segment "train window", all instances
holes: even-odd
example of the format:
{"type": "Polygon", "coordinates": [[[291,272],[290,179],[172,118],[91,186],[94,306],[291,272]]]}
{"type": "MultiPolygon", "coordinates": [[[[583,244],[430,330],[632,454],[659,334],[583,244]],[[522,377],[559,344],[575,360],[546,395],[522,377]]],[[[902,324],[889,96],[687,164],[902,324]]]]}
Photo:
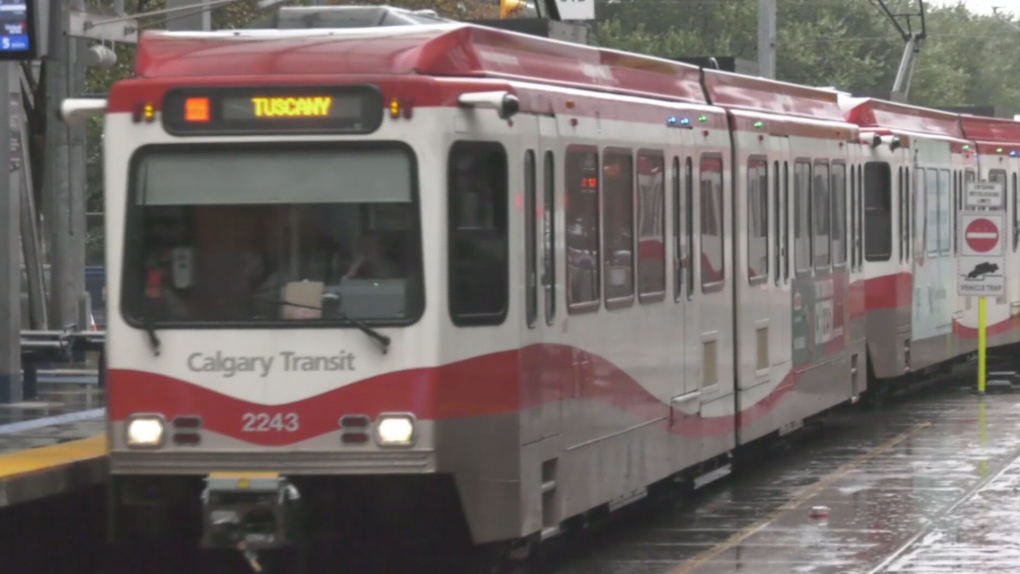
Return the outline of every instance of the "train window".
{"type": "Polygon", "coordinates": [[[661,152],[639,151],[638,156],[637,185],[638,193],[638,288],[641,302],[661,301],[664,297],[666,286],[665,251],[664,159],[661,152]]]}
{"type": "Polygon", "coordinates": [[[773,228],[774,244],[773,248],[774,256],[774,279],[776,284],[779,284],[781,277],[782,230],[781,221],[781,215],[783,211],[779,162],[775,161],[773,164],[773,207],[774,219],[773,228]]]}
{"type": "Polygon", "coordinates": [[[832,261],[834,265],[843,265],[846,261],[846,168],[844,164],[838,163],[832,163],[832,183],[831,188],[832,196],[831,223],[832,261]]]}
{"type": "MultiPolygon", "coordinates": [[[[957,217],[959,209],[959,204],[961,192],[960,189],[960,173],[958,170],[953,172],[952,177],[953,186],[952,207],[952,221],[953,239],[958,236],[957,224],[958,225],[957,217]]],[[[954,239],[952,248],[954,253],[957,251],[956,242],[954,239]]]]}
{"type": "Polygon", "coordinates": [[[544,161],[543,210],[542,214],[544,247],[542,283],[545,294],[545,317],[548,325],[552,325],[554,321],[556,312],[555,241],[555,187],[554,156],[552,151],[546,151],[544,161]]]}
{"type": "Polygon", "coordinates": [[[901,262],[905,260],[906,252],[906,220],[907,216],[906,195],[906,191],[907,187],[904,178],[904,169],[902,166],[898,168],[897,191],[898,217],[898,222],[897,226],[899,230],[898,236],[899,252],[899,259],[901,262]]]}
{"type": "Polygon", "coordinates": [[[685,184],[683,206],[685,207],[683,223],[684,227],[684,245],[683,254],[686,273],[686,290],[688,299],[692,299],[694,292],[693,252],[694,242],[694,215],[693,211],[694,179],[693,159],[687,156],[685,164],[685,184]]]}
{"type": "Polygon", "coordinates": [[[856,200],[857,174],[856,166],[852,165],[850,167],[850,247],[850,262],[851,268],[855,268],[857,259],[856,254],[857,221],[856,200]]]}
{"type": "Polygon", "coordinates": [[[572,314],[597,309],[601,293],[599,255],[599,158],[595,148],[587,146],[569,146],[565,158],[565,218],[567,285],[567,298],[568,312],[572,314]]]}
{"type": "Polygon", "coordinates": [[[748,160],[747,173],[747,249],[749,281],[753,284],[766,280],[768,276],[768,249],[769,245],[768,230],[769,224],[768,181],[768,165],[767,160],[760,158],[752,158],[748,160]]]}
{"type": "Polygon", "coordinates": [[[454,324],[460,326],[499,325],[505,320],[509,295],[508,249],[508,177],[506,152],[502,145],[494,142],[458,141],[451,147],[448,174],[449,292],[450,313],[454,324]]]}
{"type": "Polygon", "coordinates": [[[535,154],[533,150],[526,150],[524,158],[524,214],[525,274],[526,322],[528,327],[534,327],[537,319],[538,297],[536,231],[536,221],[538,214],[536,207],[536,169],[535,154]]]}
{"type": "Polygon", "coordinates": [[[1006,202],[1005,200],[1008,187],[1006,170],[991,170],[989,174],[989,181],[995,182],[1000,184],[1002,190],[1003,204],[997,207],[1004,209],[1006,208],[1006,202]]]}
{"type": "Polygon", "coordinates": [[[679,301],[683,292],[684,270],[684,248],[685,240],[683,223],[685,211],[682,204],[680,162],[678,158],[674,156],[672,164],[673,229],[674,263],[674,300],[679,301]]]}
{"type": "Polygon", "coordinates": [[[724,255],[724,220],[723,167],[721,158],[702,156],[700,164],[700,219],[701,261],[701,283],[704,292],[721,287],[725,278],[724,255]]]}
{"type": "Polygon", "coordinates": [[[813,266],[818,267],[827,267],[831,264],[830,242],[831,224],[830,220],[831,216],[830,205],[831,198],[830,189],[830,166],[826,163],[816,163],[814,167],[813,196],[812,212],[814,216],[813,266]]]}
{"type": "Polygon", "coordinates": [[[916,201],[911,191],[912,187],[911,182],[911,172],[909,167],[904,168],[904,183],[905,193],[904,204],[906,208],[904,211],[904,223],[903,232],[906,238],[906,260],[910,261],[912,257],[912,249],[915,244],[913,232],[914,224],[912,223],[916,201]]]}
{"type": "Polygon", "coordinates": [[[317,143],[309,145],[211,145],[180,148],[153,146],[140,151],[132,161],[127,227],[131,237],[125,259],[124,312],[130,321],[177,325],[260,325],[280,321],[298,321],[311,326],[347,327],[343,315],[370,323],[397,325],[416,321],[423,308],[418,192],[416,186],[416,158],[409,148],[399,145],[348,146],[317,143]]]}
{"type": "Polygon", "coordinates": [[[1013,251],[1017,251],[1017,240],[1020,240],[1020,227],[1017,223],[1020,219],[1018,219],[1017,206],[1017,175],[1015,172],[1013,175],[1013,251]]]}
{"type": "Polygon", "coordinates": [[[928,254],[932,256],[937,255],[940,242],[940,216],[938,198],[939,197],[938,180],[938,173],[936,169],[925,169],[926,181],[926,188],[925,193],[927,205],[926,213],[927,215],[927,227],[925,243],[928,254]]]}
{"type": "Polygon", "coordinates": [[[603,155],[602,181],[603,199],[603,223],[604,227],[602,247],[604,294],[607,305],[611,302],[613,307],[624,306],[631,304],[634,291],[634,179],[633,160],[630,151],[608,150],[603,155]]]}
{"type": "Polygon", "coordinates": [[[782,211],[783,219],[781,227],[782,239],[783,270],[784,282],[788,281],[789,277],[790,260],[789,255],[789,223],[790,205],[789,192],[790,188],[789,167],[788,162],[784,161],[783,168],[783,207],[782,211]]]}
{"type": "Polygon", "coordinates": [[[927,186],[926,173],[927,169],[919,168],[915,172],[914,185],[915,189],[914,196],[914,208],[912,213],[914,220],[914,225],[915,247],[919,255],[924,254],[928,238],[926,225],[927,217],[927,197],[926,192],[927,186]]]}
{"type": "Polygon", "coordinates": [[[951,250],[952,239],[951,234],[952,226],[951,221],[950,178],[950,174],[948,170],[943,169],[938,171],[938,199],[939,221],[939,240],[938,245],[940,254],[944,255],[948,255],[951,250]]]}
{"type": "Polygon", "coordinates": [[[795,272],[800,273],[809,270],[811,263],[811,208],[810,204],[811,198],[810,192],[811,184],[811,164],[806,161],[796,161],[794,167],[794,200],[795,204],[794,211],[794,236],[795,272]]]}
{"type": "Polygon", "coordinates": [[[892,244],[891,171],[888,162],[867,162],[864,168],[864,253],[866,261],[887,261],[891,258],[892,244]]]}

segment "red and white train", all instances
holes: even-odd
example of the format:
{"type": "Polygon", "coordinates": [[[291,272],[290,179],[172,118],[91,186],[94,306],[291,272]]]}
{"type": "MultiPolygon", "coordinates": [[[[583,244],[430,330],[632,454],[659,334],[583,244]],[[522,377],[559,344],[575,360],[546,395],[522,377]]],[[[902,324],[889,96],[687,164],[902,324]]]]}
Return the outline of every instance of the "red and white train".
{"type": "MultiPolygon", "coordinates": [[[[415,512],[415,498],[453,501],[475,544],[509,545],[541,541],[588,516],[640,499],[657,485],[725,472],[734,448],[789,429],[886,381],[947,366],[975,351],[976,306],[956,295],[958,213],[966,180],[1000,180],[1009,187],[1008,220],[1016,222],[1020,124],[896,104],[460,23],[345,29],[261,30],[190,33],[145,32],[139,40],[134,78],[115,84],[104,102],[67,101],[66,117],[104,109],[108,294],[107,342],[111,500],[118,533],[165,524],[190,524],[208,546],[276,547],[296,537],[289,510],[297,492],[312,523],[352,506],[339,500],[350,495],[372,512],[415,512]]],[[[1008,296],[989,300],[990,345],[1020,343],[1020,283],[1011,281],[1008,296]]],[[[1014,224],[1006,273],[1015,275],[1020,224],[1014,224]]]]}

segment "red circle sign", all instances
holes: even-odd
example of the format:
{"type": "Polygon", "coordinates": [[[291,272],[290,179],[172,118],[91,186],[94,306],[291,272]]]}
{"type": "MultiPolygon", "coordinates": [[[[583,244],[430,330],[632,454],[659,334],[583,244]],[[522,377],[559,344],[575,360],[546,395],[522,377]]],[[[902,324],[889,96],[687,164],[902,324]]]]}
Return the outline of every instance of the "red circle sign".
{"type": "Polygon", "coordinates": [[[992,221],[981,218],[973,220],[967,227],[965,231],[965,239],[968,246],[974,251],[978,253],[984,253],[993,249],[999,241],[999,232],[996,225],[992,221]]]}

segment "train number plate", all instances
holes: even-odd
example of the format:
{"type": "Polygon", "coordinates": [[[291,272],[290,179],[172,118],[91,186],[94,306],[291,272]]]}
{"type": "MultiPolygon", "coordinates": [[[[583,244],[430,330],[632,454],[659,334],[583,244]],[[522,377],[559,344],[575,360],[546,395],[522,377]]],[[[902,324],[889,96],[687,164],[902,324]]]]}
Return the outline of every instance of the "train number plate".
{"type": "Polygon", "coordinates": [[[300,426],[300,420],[298,414],[294,413],[278,413],[274,414],[264,413],[245,413],[242,417],[242,432],[295,432],[299,430],[300,426]]]}

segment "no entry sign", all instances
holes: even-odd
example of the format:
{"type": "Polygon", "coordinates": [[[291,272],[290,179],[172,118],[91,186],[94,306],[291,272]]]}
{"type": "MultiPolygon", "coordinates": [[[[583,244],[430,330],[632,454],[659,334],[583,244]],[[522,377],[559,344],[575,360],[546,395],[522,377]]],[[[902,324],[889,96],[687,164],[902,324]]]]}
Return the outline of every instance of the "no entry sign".
{"type": "Polygon", "coordinates": [[[993,249],[999,241],[999,229],[996,223],[985,217],[974,219],[970,222],[965,230],[964,239],[968,247],[976,253],[987,253],[993,249]]]}
{"type": "Polygon", "coordinates": [[[1005,227],[1005,217],[1001,212],[975,211],[960,212],[959,229],[963,231],[960,243],[960,263],[958,273],[958,293],[962,295],[999,296],[1005,292],[1005,281],[1006,271],[1004,231],[1005,227]]]}

